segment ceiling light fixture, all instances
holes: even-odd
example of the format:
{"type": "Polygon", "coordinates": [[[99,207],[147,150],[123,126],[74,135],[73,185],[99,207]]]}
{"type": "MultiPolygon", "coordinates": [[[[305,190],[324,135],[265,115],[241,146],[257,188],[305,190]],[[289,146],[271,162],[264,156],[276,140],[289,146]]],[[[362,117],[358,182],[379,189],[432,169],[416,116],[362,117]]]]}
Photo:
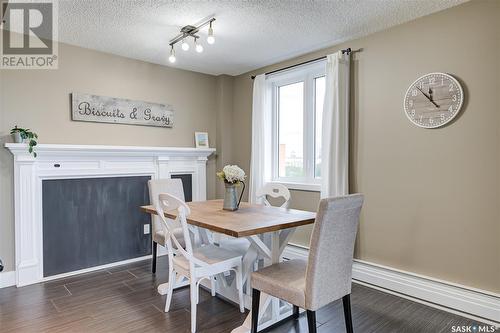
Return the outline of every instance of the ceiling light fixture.
{"type": "Polygon", "coordinates": [[[176,62],[174,46],[176,43],[181,42],[181,46],[182,50],[187,51],[191,48],[188,42],[187,37],[192,37],[194,40],[194,48],[197,53],[203,53],[204,49],[203,45],[199,41],[199,35],[197,35],[200,31],[200,29],[208,25],[209,25],[207,41],[208,44],[214,44],[215,42],[214,32],[211,24],[215,21],[214,17],[209,19],[196,26],[188,25],[181,28],[180,32],[174,39],[170,40],[169,44],[171,48],[169,60],[172,63],[176,62]]]}
{"type": "Polygon", "coordinates": [[[170,55],[168,59],[170,63],[175,63],[176,60],[174,47],[172,44],[171,47],[170,55]]]}
{"type": "Polygon", "coordinates": [[[215,43],[215,39],[212,26],[212,22],[210,22],[209,25],[207,41],[207,43],[212,45],[213,44],[215,43]]]}

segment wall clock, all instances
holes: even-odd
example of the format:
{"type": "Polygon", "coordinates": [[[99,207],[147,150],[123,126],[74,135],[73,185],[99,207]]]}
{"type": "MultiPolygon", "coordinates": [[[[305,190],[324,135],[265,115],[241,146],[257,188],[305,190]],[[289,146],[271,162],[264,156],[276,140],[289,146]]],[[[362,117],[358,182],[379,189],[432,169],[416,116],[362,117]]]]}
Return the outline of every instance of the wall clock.
{"type": "Polygon", "coordinates": [[[420,127],[427,128],[435,128],[440,127],[450,122],[459,112],[463,104],[463,89],[459,82],[451,75],[444,73],[429,73],[419,78],[413,82],[407,90],[404,99],[404,106],[405,114],[412,123],[420,127]]]}

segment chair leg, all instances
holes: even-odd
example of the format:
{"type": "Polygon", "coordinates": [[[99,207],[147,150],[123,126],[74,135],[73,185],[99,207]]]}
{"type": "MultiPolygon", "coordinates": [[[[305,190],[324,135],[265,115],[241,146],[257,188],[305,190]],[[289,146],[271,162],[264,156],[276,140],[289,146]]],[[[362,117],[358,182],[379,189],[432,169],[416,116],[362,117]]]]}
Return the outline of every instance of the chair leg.
{"type": "Polygon", "coordinates": [[[238,292],[239,302],[240,312],[243,313],[245,312],[244,305],[243,287],[242,274],[241,267],[238,267],[238,269],[236,269],[235,280],[236,278],[236,285],[238,292]]]}
{"type": "Polygon", "coordinates": [[[252,315],[251,322],[251,333],[257,333],[258,323],[259,308],[260,298],[260,290],[256,289],[252,289],[252,310],[251,317],[252,315]]]}
{"type": "Polygon", "coordinates": [[[294,305],[293,306],[293,313],[292,317],[295,319],[297,319],[299,316],[299,307],[294,305]]]}
{"type": "Polygon", "coordinates": [[[168,285],[167,296],[165,306],[165,312],[168,312],[170,307],[175,283],[176,279],[176,273],[173,269],[169,267],[169,276],[168,285]]]}
{"type": "Polygon", "coordinates": [[[157,253],[157,248],[158,244],[157,243],[153,241],[152,254],[152,273],[154,274],[156,273],[156,269],[157,253]]]}
{"type": "Polygon", "coordinates": [[[215,277],[213,276],[210,277],[211,287],[211,297],[216,296],[216,292],[215,277]]]}
{"type": "Polygon", "coordinates": [[[346,328],[346,332],[349,333],[353,333],[353,328],[351,311],[350,298],[350,293],[342,298],[343,304],[344,313],[346,328]]]}
{"type": "Polygon", "coordinates": [[[316,333],[316,315],[315,311],[307,310],[308,328],[309,333],[316,333]]]}
{"type": "Polygon", "coordinates": [[[195,279],[191,277],[190,280],[191,280],[190,285],[190,292],[191,312],[191,332],[194,333],[196,332],[196,320],[197,300],[197,285],[195,279]]]}

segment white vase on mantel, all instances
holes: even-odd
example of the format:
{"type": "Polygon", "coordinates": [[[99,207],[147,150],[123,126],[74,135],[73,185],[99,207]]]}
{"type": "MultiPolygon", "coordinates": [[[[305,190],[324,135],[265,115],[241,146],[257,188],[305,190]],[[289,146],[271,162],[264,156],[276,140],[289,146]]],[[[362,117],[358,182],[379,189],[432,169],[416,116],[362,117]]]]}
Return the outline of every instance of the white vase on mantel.
{"type": "Polygon", "coordinates": [[[23,143],[24,141],[24,139],[22,137],[20,132],[14,132],[12,135],[13,139],[15,143],[23,143]]]}

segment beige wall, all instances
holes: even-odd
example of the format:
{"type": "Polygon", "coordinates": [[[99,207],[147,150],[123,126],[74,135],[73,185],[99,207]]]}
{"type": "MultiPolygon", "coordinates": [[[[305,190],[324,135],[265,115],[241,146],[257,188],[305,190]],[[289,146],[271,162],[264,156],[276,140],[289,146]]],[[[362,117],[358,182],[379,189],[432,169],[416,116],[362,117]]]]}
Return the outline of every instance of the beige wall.
{"type": "MultiPolygon", "coordinates": [[[[331,53],[345,47],[364,49],[353,56],[352,69],[351,192],[363,192],[366,197],[356,250],[356,258],[500,293],[500,109],[499,105],[500,81],[500,1],[474,1],[376,34],[239,76],[234,81],[234,99],[233,121],[239,132],[233,136],[233,159],[245,169],[249,169],[251,126],[252,83],[250,76],[331,53]],[[466,97],[464,109],[455,121],[444,128],[432,130],[417,128],[408,121],[402,110],[404,93],[411,82],[421,75],[435,71],[451,73],[463,83],[466,97]]],[[[293,207],[315,210],[319,199],[318,193],[293,191],[293,207]]],[[[308,245],[309,231],[302,229],[291,242],[308,245]]]]}
{"type": "MultiPolygon", "coordinates": [[[[0,143],[11,141],[9,130],[15,125],[31,128],[39,134],[41,143],[95,144],[161,146],[175,146],[194,147],[194,131],[208,131],[211,147],[217,147],[216,136],[216,77],[207,75],[160,66],[68,45],[60,44],[59,49],[59,70],[4,70],[0,72],[0,143]],[[82,122],[73,122],[70,118],[70,95],[72,91],[172,104],[175,109],[174,127],[170,129],[140,126],[107,124],[82,122]]],[[[14,269],[13,181],[13,163],[11,155],[6,149],[2,148],[0,154],[0,255],[8,271],[14,269]]],[[[208,183],[208,198],[215,197],[215,162],[213,158],[208,163],[207,175],[208,183]]]]}
{"type": "MultiPolygon", "coordinates": [[[[231,139],[233,134],[232,124],[233,92],[233,76],[221,75],[217,77],[216,88],[217,114],[217,124],[216,128],[217,138],[217,153],[216,166],[218,171],[228,164],[232,164],[232,156],[233,144],[231,139]]],[[[216,197],[223,198],[224,194],[224,183],[218,179],[216,182],[216,197]]]]}

